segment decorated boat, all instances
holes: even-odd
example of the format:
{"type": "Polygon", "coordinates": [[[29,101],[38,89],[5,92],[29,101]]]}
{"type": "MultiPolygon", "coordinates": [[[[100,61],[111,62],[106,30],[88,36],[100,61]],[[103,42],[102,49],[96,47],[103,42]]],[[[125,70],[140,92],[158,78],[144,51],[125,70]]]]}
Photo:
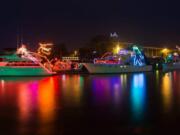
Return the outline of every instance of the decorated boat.
{"type": "Polygon", "coordinates": [[[51,64],[46,58],[42,56],[37,53],[31,52],[27,50],[25,45],[22,45],[22,47],[18,49],[17,50],[15,53],[8,54],[0,56],[0,76],[47,76],[56,74],[57,73],[53,72],[51,64]]]}
{"type": "Polygon", "coordinates": [[[165,63],[163,65],[163,71],[177,70],[180,69],[180,47],[179,46],[175,47],[177,48],[177,50],[168,54],[167,55],[165,58],[165,63]]]}
{"type": "Polygon", "coordinates": [[[180,62],[172,62],[174,63],[169,63],[163,64],[163,71],[177,70],[179,69],[180,71],[180,62]]]}
{"type": "Polygon", "coordinates": [[[83,64],[90,74],[91,73],[121,73],[138,72],[145,72],[152,71],[152,66],[146,64],[145,56],[142,51],[138,46],[134,45],[129,49],[123,49],[119,50],[117,54],[107,53],[100,58],[98,58],[94,59],[94,63],[83,63],[83,64]]]}

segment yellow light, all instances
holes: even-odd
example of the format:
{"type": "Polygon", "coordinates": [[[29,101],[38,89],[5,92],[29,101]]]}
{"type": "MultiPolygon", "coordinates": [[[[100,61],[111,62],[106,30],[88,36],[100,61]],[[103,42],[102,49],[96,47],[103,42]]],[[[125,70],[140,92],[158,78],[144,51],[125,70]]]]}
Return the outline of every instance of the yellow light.
{"type": "Polygon", "coordinates": [[[165,54],[167,54],[169,51],[169,49],[165,48],[161,51],[161,52],[165,54]]]}
{"type": "Polygon", "coordinates": [[[118,54],[121,49],[122,49],[119,45],[119,43],[113,50],[114,55],[115,54],[118,54]]]}
{"type": "Polygon", "coordinates": [[[52,46],[54,44],[52,43],[39,43],[40,46],[52,46]]]}
{"type": "Polygon", "coordinates": [[[39,43],[38,53],[48,55],[50,55],[52,50],[53,43],[39,43]]]}
{"type": "Polygon", "coordinates": [[[116,48],[117,54],[120,50],[120,47],[118,45],[116,48]]]}
{"type": "Polygon", "coordinates": [[[78,52],[75,50],[74,53],[75,57],[76,56],[78,52]]]}

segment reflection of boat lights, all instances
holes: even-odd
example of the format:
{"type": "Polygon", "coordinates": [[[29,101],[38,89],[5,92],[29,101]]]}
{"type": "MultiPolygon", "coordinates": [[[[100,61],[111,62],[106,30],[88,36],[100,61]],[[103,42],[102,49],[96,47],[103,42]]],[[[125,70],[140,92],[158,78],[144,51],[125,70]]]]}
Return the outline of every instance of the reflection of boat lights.
{"type": "Polygon", "coordinates": [[[96,104],[109,104],[110,101],[113,100],[113,105],[119,105],[117,106],[118,108],[122,98],[122,94],[126,88],[126,75],[122,75],[120,76],[104,77],[92,77],[92,82],[93,98],[95,103],[96,101],[96,104]]]}
{"type": "Polygon", "coordinates": [[[159,78],[159,72],[160,71],[156,70],[156,83],[158,86],[159,78]]]}
{"type": "Polygon", "coordinates": [[[4,90],[5,88],[5,84],[4,80],[1,80],[1,89],[4,90]]]}
{"type": "Polygon", "coordinates": [[[81,89],[84,85],[84,79],[81,75],[79,78],[80,84],[81,89]]]}
{"type": "Polygon", "coordinates": [[[4,87],[4,82],[5,84],[4,80],[1,80],[1,86],[4,87]]]}
{"type": "Polygon", "coordinates": [[[114,85],[114,89],[118,89],[119,87],[119,83],[115,83],[114,85]]]}
{"type": "Polygon", "coordinates": [[[66,79],[66,75],[63,74],[62,76],[62,80],[65,81],[66,79]]]}
{"type": "Polygon", "coordinates": [[[172,99],[172,74],[171,73],[167,73],[163,76],[162,81],[162,91],[163,101],[165,109],[165,111],[169,111],[170,107],[171,107],[172,99]]]}
{"type": "Polygon", "coordinates": [[[145,75],[143,74],[137,74],[133,75],[131,87],[131,95],[132,105],[133,117],[136,119],[141,119],[143,117],[145,100],[146,92],[146,86],[145,75]]]}
{"type": "MultiPolygon", "coordinates": [[[[113,90],[114,88],[113,93],[115,105],[116,103],[118,105],[120,101],[121,97],[121,85],[120,87],[121,82],[117,83],[115,83],[114,86],[113,90]]],[[[121,81],[121,80],[120,79],[120,81],[121,81]]]]}
{"type": "MultiPolygon", "coordinates": [[[[82,76],[78,75],[71,76],[67,75],[66,74],[65,83],[62,83],[62,90],[63,98],[65,101],[67,105],[80,105],[81,102],[82,90],[84,86],[84,78],[82,76]]],[[[62,80],[63,82],[63,79],[62,80]]]]}
{"type": "Polygon", "coordinates": [[[111,90],[113,91],[115,86],[113,85],[119,81],[116,80],[120,80],[115,78],[117,77],[111,77],[110,79],[105,77],[93,77],[92,79],[92,83],[93,97],[94,101],[98,104],[104,104],[108,103],[108,102],[110,98],[110,91],[111,93],[110,89],[111,90]]]}
{"type": "Polygon", "coordinates": [[[19,86],[19,91],[18,95],[19,95],[18,99],[20,114],[20,118],[22,122],[24,122],[28,121],[30,115],[30,111],[34,104],[32,104],[33,97],[34,99],[35,97],[34,98],[32,94],[31,96],[31,90],[29,86],[25,84],[21,84],[21,82],[19,86]]]}
{"type": "Polygon", "coordinates": [[[57,81],[55,77],[49,77],[47,78],[46,78],[40,81],[38,89],[38,100],[40,115],[42,122],[48,122],[53,120],[55,113],[54,109],[55,107],[55,88],[57,81]]]}
{"type": "Polygon", "coordinates": [[[176,83],[177,77],[177,72],[175,70],[173,73],[173,78],[176,83]]]}

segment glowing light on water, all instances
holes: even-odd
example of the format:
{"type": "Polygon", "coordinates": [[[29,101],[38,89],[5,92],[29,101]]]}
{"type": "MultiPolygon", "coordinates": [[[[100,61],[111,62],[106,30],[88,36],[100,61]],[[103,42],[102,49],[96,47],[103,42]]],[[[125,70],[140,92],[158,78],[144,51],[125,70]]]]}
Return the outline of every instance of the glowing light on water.
{"type": "Polygon", "coordinates": [[[46,78],[39,82],[38,91],[38,101],[40,113],[40,118],[41,116],[42,121],[48,121],[53,119],[54,114],[54,110],[53,110],[55,106],[55,82],[54,78],[50,77],[51,78],[46,78]]]}
{"type": "Polygon", "coordinates": [[[66,103],[66,104],[71,106],[72,105],[76,105],[74,106],[78,105],[79,106],[81,102],[82,91],[84,86],[84,78],[82,76],[78,75],[75,75],[71,76],[66,76],[65,83],[62,76],[62,89],[63,99],[66,103]]]}
{"type": "Polygon", "coordinates": [[[36,104],[32,104],[33,100],[33,98],[37,98],[32,96],[33,95],[31,90],[29,86],[28,85],[19,83],[18,96],[18,103],[20,114],[19,112],[19,117],[21,121],[22,123],[23,121],[23,123],[28,121],[30,117],[30,112],[32,109],[33,108],[37,105],[36,104]]]}
{"type": "Polygon", "coordinates": [[[124,90],[126,89],[127,85],[127,74],[122,74],[120,77],[121,81],[121,85],[124,90]]]}
{"type": "Polygon", "coordinates": [[[177,72],[175,70],[173,73],[173,79],[176,83],[177,79],[177,72]]]}
{"type": "Polygon", "coordinates": [[[160,74],[159,76],[159,70],[156,70],[155,74],[156,80],[156,88],[159,84],[159,78],[160,74]]]}
{"type": "Polygon", "coordinates": [[[146,84],[145,75],[143,74],[135,74],[134,76],[133,74],[131,85],[131,93],[132,109],[133,117],[134,119],[139,120],[144,117],[143,116],[143,115],[145,107],[146,90],[146,84]]]}
{"type": "Polygon", "coordinates": [[[5,84],[4,80],[1,80],[1,89],[4,90],[5,88],[5,84]]]}
{"type": "Polygon", "coordinates": [[[127,82],[127,76],[128,75],[124,74],[119,76],[114,76],[102,77],[98,76],[92,77],[92,86],[94,102],[97,104],[103,105],[108,104],[112,101],[115,106],[119,108],[121,106],[119,106],[123,98],[123,94],[126,92],[127,82]]]}
{"type": "Polygon", "coordinates": [[[55,100],[56,100],[55,96],[55,92],[57,84],[57,78],[55,77],[49,77],[45,78],[41,79],[43,80],[34,81],[30,81],[22,83],[20,82],[17,83],[18,86],[17,89],[19,110],[20,110],[19,117],[22,123],[29,121],[31,117],[31,114],[34,109],[38,109],[39,116],[41,124],[42,123],[46,123],[53,120],[55,113],[54,109],[55,107],[55,100]]]}
{"type": "Polygon", "coordinates": [[[169,111],[171,107],[172,103],[172,73],[167,73],[163,76],[162,81],[162,90],[163,102],[165,110],[165,111],[169,111]]]}
{"type": "Polygon", "coordinates": [[[62,75],[62,80],[65,81],[66,79],[66,75],[62,75]]]}

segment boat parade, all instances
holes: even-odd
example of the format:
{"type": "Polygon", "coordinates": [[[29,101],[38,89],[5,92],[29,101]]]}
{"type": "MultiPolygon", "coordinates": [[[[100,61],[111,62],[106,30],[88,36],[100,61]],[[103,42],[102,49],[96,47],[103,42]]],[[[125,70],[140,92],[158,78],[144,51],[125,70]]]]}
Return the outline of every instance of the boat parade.
{"type": "Polygon", "coordinates": [[[176,135],[180,134],[179,122],[180,120],[180,13],[180,0],[104,0],[1,0],[0,16],[1,20],[0,25],[0,135],[167,135],[176,135]]]}
{"type": "MultiPolygon", "coordinates": [[[[23,44],[15,51],[5,52],[0,55],[0,76],[48,76],[60,74],[68,74],[74,73],[79,74],[83,73],[96,74],[116,74],[125,73],[148,72],[152,72],[156,70],[161,70],[164,72],[175,70],[180,70],[180,47],[176,45],[175,49],[171,50],[166,48],[158,49],[160,56],[154,56],[149,57],[145,51],[149,47],[144,47],[141,45],[130,43],[124,45],[118,41],[114,48],[110,49],[112,50],[101,55],[103,56],[95,57],[95,56],[85,60],[79,57],[81,52],[75,51],[73,55],[57,57],[53,57],[52,53],[54,48],[55,48],[53,43],[39,43],[38,49],[33,52],[29,50],[27,45],[23,44]]],[[[97,51],[93,49],[93,54],[97,53],[97,51]]]]}

